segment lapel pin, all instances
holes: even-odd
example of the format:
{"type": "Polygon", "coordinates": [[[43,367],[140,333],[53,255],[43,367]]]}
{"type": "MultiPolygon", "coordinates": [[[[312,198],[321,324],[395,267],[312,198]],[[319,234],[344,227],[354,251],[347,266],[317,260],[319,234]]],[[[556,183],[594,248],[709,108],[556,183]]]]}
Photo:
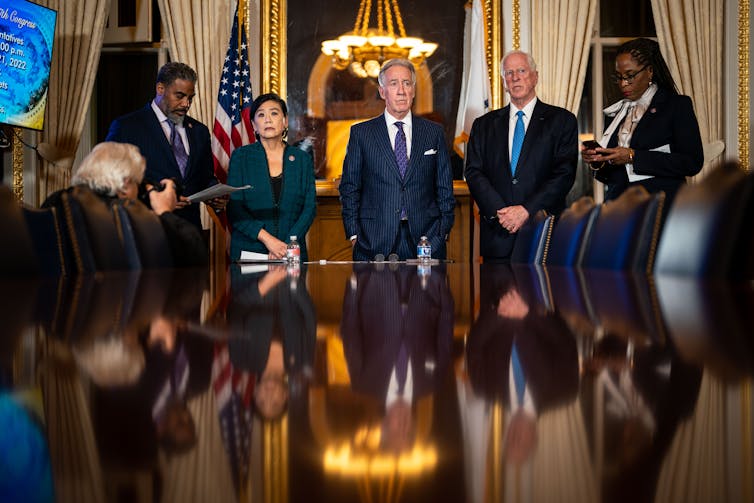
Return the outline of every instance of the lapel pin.
{"type": "Polygon", "coordinates": [[[650,113],[656,113],[656,107],[655,109],[654,107],[650,109],[650,113]]]}
{"type": "Polygon", "coordinates": [[[293,161],[295,160],[295,156],[294,155],[290,155],[288,158],[288,160],[292,162],[293,161]]]}

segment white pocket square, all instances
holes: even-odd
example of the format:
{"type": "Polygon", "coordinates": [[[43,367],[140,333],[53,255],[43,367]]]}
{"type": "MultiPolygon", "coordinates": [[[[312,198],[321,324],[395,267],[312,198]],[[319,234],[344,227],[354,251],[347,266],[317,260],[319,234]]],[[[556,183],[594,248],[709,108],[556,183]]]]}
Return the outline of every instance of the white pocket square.
{"type": "Polygon", "coordinates": [[[427,156],[428,155],[433,155],[437,153],[437,150],[435,149],[430,149],[426,151],[425,151],[423,155],[427,156]]]}

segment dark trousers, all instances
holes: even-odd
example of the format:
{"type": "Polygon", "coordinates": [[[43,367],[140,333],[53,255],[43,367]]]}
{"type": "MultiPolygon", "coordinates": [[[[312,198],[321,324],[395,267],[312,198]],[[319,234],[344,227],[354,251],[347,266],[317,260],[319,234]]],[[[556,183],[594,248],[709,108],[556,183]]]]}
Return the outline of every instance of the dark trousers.
{"type": "Polygon", "coordinates": [[[398,255],[399,260],[404,260],[416,258],[417,254],[416,243],[414,243],[410,233],[408,222],[407,220],[401,220],[396,238],[391,250],[391,254],[393,253],[398,255]]]}

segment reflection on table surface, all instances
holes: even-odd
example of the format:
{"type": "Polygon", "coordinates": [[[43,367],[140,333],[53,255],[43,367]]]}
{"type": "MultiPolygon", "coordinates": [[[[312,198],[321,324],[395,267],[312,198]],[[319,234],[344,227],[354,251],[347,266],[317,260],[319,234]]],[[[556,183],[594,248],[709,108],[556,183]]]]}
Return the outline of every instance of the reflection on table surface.
{"type": "Polygon", "coordinates": [[[392,264],[259,265],[233,266],[225,274],[191,271],[120,273],[30,281],[2,280],[0,368],[0,450],[4,458],[0,487],[1,501],[363,501],[499,502],[504,501],[751,501],[753,497],[752,380],[754,361],[754,284],[562,269],[456,264],[412,265],[392,264]]]}

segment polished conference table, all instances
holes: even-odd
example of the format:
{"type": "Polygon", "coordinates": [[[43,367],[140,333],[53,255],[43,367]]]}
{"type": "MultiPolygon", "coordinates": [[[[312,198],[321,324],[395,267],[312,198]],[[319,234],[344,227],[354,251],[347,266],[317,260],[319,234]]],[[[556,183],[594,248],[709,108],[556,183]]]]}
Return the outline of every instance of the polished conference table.
{"type": "Polygon", "coordinates": [[[317,263],[295,268],[264,264],[233,265],[226,271],[176,271],[101,274],[64,279],[3,280],[0,417],[0,501],[289,501],[368,502],[391,501],[481,502],[516,501],[752,501],[752,374],[754,370],[754,287],[751,282],[702,281],[691,278],[637,276],[609,272],[465,264],[317,263]]]}

